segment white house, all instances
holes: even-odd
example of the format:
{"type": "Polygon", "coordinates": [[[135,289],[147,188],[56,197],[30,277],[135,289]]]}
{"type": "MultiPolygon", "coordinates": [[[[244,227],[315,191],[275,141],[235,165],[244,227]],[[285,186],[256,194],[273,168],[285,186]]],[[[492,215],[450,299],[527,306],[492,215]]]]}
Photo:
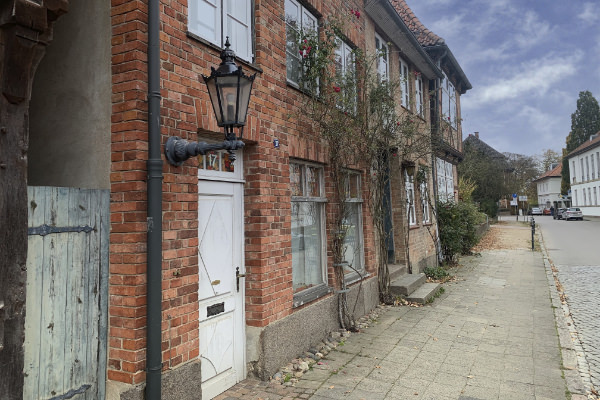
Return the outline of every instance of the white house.
{"type": "Polygon", "coordinates": [[[600,132],[598,132],[587,141],[567,155],[569,165],[571,188],[572,205],[581,208],[584,216],[600,216],[600,132]]]}
{"type": "Polygon", "coordinates": [[[533,182],[537,183],[538,203],[539,207],[549,209],[552,207],[556,208],[568,206],[567,200],[561,196],[561,180],[562,164],[552,164],[548,170],[533,182]]]}

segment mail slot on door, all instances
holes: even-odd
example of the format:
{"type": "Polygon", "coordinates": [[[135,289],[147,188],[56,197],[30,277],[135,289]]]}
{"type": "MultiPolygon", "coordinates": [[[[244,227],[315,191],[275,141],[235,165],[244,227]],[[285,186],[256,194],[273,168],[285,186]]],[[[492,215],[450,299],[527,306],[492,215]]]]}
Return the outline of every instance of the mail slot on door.
{"type": "Polygon", "coordinates": [[[224,312],[225,311],[224,302],[222,302],[207,307],[207,317],[210,317],[224,312]]]}

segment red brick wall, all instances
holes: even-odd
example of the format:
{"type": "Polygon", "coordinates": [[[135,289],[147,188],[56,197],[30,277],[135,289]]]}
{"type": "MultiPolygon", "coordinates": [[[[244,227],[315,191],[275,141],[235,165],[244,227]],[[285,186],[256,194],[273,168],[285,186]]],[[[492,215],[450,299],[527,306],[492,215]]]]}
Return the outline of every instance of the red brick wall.
{"type": "MultiPolygon", "coordinates": [[[[249,326],[263,327],[293,312],[291,252],[291,200],[289,184],[289,160],[294,158],[327,164],[326,149],[316,133],[298,119],[303,94],[286,84],[284,1],[255,0],[255,63],[262,71],[244,63],[245,72],[258,72],[251,99],[248,119],[244,134],[247,144],[244,151],[245,209],[246,320],[249,326]],[[273,148],[273,139],[279,139],[280,149],[273,148]]],[[[109,310],[109,379],[135,384],[144,381],[146,333],[146,173],[147,145],[147,4],[139,0],[113,0],[111,9],[112,29],[113,112],[112,125],[110,305],[109,310]]],[[[165,368],[173,367],[198,357],[197,161],[192,159],[177,168],[164,163],[163,200],[163,325],[163,360],[165,368]]],[[[183,0],[162,0],[161,5],[160,59],[161,63],[161,130],[163,144],[170,135],[196,140],[199,132],[219,132],[201,74],[210,74],[209,67],[220,64],[219,49],[187,36],[187,2],[183,0]]],[[[367,270],[375,272],[375,245],[368,207],[366,202],[362,209],[367,270]]],[[[308,2],[319,13],[330,17],[333,10],[341,15],[363,2],[356,0],[343,9],[336,0],[313,0],[308,2]]],[[[354,26],[347,26],[347,36],[357,45],[364,48],[365,12],[354,26]]],[[[329,269],[330,285],[335,285],[329,269]]]]}

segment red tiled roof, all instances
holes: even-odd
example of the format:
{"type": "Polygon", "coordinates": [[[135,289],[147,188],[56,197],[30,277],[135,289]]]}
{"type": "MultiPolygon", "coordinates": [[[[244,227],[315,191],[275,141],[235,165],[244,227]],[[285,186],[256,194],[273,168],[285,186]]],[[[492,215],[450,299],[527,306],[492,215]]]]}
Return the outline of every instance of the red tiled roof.
{"type": "Polygon", "coordinates": [[[574,150],[570,152],[567,156],[567,158],[569,158],[573,156],[584,152],[586,149],[595,147],[600,145],[600,131],[596,133],[596,137],[592,140],[587,140],[574,150]]]}
{"type": "Polygon", "coordinates": [[[420,44],[425,47],[445,44],[444,39],[440,37],[425,27],[419,19],[415,15],[407,4],[405,0],[392,0],[390,1],[406,25],[415,36],[420,44]]]}
{"type": "Polygon", "coordinates": [[[546,172],[536,179],[533,181],[537,181],[545,178],[554,177],[561,177],[562,169],[562,163],[559,163],[559,165],[553,169],[546,172]]]}

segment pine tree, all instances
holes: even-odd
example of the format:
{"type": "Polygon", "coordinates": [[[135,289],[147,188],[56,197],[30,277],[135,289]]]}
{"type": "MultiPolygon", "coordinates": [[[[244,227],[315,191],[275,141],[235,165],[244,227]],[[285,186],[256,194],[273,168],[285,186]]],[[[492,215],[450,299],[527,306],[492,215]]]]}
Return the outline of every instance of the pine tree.
{"type": "MultiPolygon", "coordinates": [[[[581,91],[577,103],[577,109],[571,116],[571,131],[566,140],[566,149],[565,154],[570,153],[586,141],[592,135],[600,131],[600,106],[598,102],[589,91],[581,91]]],[[[566,194],[570,187],[569,176],[569,166],[567,160],[563,158],[563,163],[561,189],[562,194],[566,194]]]]}

